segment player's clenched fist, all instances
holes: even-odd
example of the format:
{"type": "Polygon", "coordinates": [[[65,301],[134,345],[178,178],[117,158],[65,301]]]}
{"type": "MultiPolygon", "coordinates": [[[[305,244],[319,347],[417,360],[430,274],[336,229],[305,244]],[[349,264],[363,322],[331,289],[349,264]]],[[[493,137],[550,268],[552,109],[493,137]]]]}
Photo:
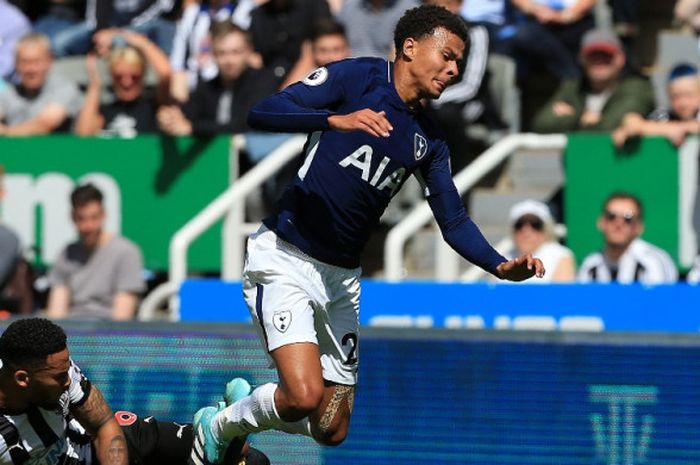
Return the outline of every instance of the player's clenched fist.
{"type": "Polygon", "coordinates": [[[497,269],[497,273],[500,278],[512,281],[522,281],[533,276],[540,278],[544,276],[545,270],[543,264],[540,259],[535,258],[530,254],[526,254],[498,265],[497,269]]]}
{"type": "Polygon", "coordinates": [[[332,129],[343,132],[347,132],[359,130],[367,133],[376,137],[390,137],[390,131],[394,129],[389,122],[384,111],[376,112],[370,109],[363,109],[346,115],[333,115],[328,118],[329,125],[332,129]]]}

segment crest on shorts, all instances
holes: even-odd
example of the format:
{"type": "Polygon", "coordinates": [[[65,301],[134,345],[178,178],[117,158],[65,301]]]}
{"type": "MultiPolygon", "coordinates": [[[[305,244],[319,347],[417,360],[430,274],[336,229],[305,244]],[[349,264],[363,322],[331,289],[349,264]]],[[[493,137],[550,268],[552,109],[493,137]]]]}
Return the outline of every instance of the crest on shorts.
{"type": "Polygon", "coordinates": [[[316,86],[320,85],[325,82],[328,76],[328,71],[326,67],[321,67],[316,69],[304,78],[302,82],[307,85],[312,86],[316,86]]]}
{"type": "Polygon", "coordinates": [[[292,313],[288,310],[283,310],[274,313],[272,319],[273,325],[278,331],[283,333],[287,330],[291,323],[292,317],[292,313]]]}
{"type": "Polygon", "coordinates": [[[416,160],[420,160],[427,153],[428,145],[426,139],[418,133],[415,133],[414,138],[414,156],[416,160]]]}

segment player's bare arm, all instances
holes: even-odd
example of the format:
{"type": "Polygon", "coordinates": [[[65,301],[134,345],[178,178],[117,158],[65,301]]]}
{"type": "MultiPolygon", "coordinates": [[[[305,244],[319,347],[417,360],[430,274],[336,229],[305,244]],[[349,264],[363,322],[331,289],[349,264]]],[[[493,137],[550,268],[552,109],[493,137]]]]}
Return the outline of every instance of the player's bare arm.
{"type": "Polygon", "coordinates": [[[498,265],[497,270],[497,275],[502,279],[513,281],[522,281],[534,276],[541,278],[544,276],[545,270],[542,262],[539,258],[535,258],[530,254],[526,254],[498,265]]]}
{"type": "Polygon", "coordinates": [[[128,465],[128,455],[126,439],[111,410],[97,386],[92,385],[87,400],[73,411],[76,418],[93,437],[97,455],[102,465],[128,465]]]}
{"type": "Polygon", "coordinates": [[[340,132],[363,131],[376,137],[390,137],[390,131],[394,129],[388,120],[384,111],[376,112],[370,109],[363,109],[346,115],[333,115],[328,117],[328,122],[331,128],[340,132]]]}

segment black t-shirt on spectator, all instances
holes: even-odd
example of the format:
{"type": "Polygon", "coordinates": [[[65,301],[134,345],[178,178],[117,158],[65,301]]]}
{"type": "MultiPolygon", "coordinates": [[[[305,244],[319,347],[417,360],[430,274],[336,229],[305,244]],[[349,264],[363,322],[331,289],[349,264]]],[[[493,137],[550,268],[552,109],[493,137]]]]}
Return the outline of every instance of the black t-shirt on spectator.
{"type": "Polygon", "coordinates": [[[255,50],[259,52],[263,59],[264,66],[272,71],[280,82],[284,79],[300,56],[302,43],[311,36],[313,26],[319,18],[331,17],[330,9],[326,0],[271,0],[253,9],[251,13],[250,32],[255,50]]]}
{"type": "Polygon", "coordinates": [[[268,70],[247,69],[231,87],[225,87],[219,76],[209,81],[200,82],[188,101],[183,108],[183,112],[192,125],[194,135],[212,135],[222,133],[241,133],[249,130],[246,121],[250,109],[261,99],[277,90],[277,80],[268,70]]]}
{"type": "Polygon", "coordinates": [[[118,100],[109,104],[100,106],[100,112],[105,119],[105,123],[103,132],[124,137],[131,137],[141,133],[152,133],[157,132],[156,115],[156,109],[155,102],[151,99],[142,98],[129,102],[123,102],[118,100]]]}

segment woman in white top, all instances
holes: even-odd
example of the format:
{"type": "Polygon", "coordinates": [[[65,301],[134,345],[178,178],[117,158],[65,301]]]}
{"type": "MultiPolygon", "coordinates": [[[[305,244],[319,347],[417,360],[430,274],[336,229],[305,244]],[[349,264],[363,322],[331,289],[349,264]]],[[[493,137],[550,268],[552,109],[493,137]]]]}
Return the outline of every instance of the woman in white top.
{"type": "Polygon", "coordinates": [[[548,207],[544,203],[533,200],[526,200],[516,204],[511,208],[509,216],[512,228],[512,233],[514,245],[513,249],[508,255],[513,257],[529,253],[542,260],[546,270],[544,278],[535,280],[529,279],[522,282],[530,283],[571,282],[575,279],[575,263],[573,254],[570,249],[559,244],[553,237],[554,222],[548,207]]]}

